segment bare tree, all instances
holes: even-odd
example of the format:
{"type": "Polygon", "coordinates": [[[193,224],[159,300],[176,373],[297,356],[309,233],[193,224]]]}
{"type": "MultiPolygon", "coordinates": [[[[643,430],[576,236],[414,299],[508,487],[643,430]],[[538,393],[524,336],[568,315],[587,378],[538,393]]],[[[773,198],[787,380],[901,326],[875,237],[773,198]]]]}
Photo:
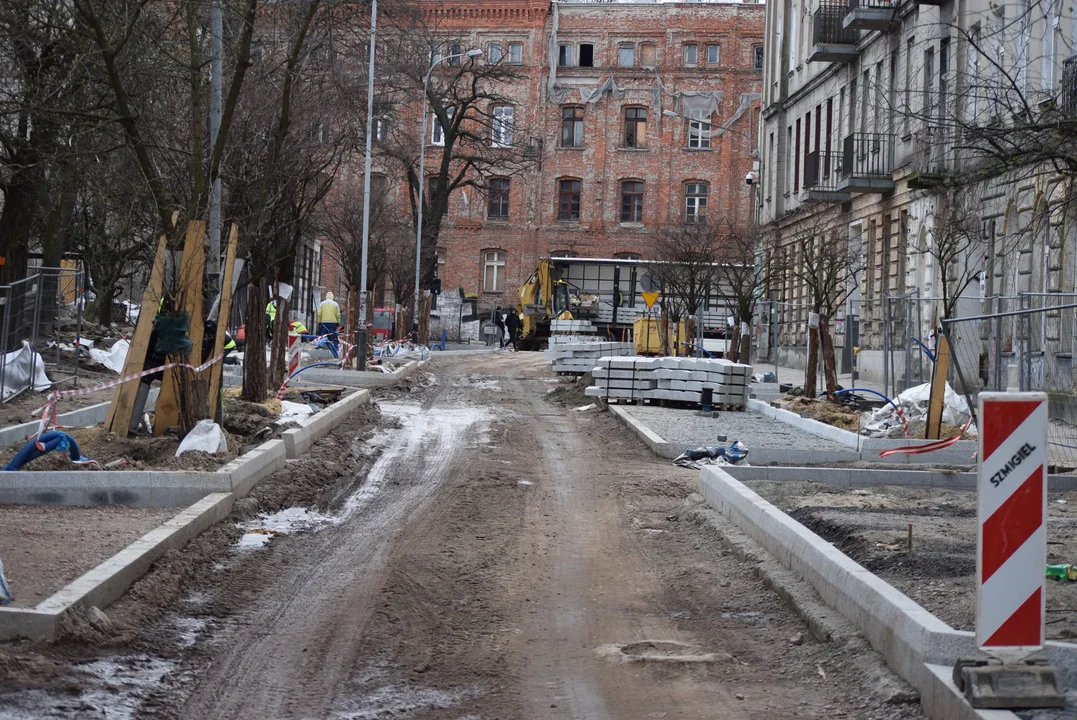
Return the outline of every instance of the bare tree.
{"type": "MultiPolygon", "coordinates": [[[[719,266],[721,241],[721,236],[717,229],[702,222],[682,222],[667,227],[657,234],[652,247],[652,256],[660,261],[650,268],[650,274],[657,280],[661,292],[660,301],[663,312],[663,326],[669,320],[675,325],[683,319],[688,320],[689,326],[708,298],[716,289],[723,273],[719,266]]],[[[662,334],[664,350],[668,351],[669,332],[667,326],[662,334]]]]}
{"type": "Polygon", "coordinates": [[[751,332],[741,332],[744,326],[751,327],[757,301],[767,286],[770,266],[763,251],[762,236],[754,223],[739,223],[729,219],[719,219],[714,223],[717,236],[718,281],[715,286],[717,294],[731,311],[735,322],[729,342],[729,359],[735,362],[749,363],[751,356],[751,332]]]}
{"type": "Polygon", "coordinates": [[[836,393],[838,388],[831,324],[832,320],[858,286],[860,274],[864,271],[865,263],[860,245],[852,243],[843,228],[832,227],[820,216],[814,223],[809,223],[786,245],[790,249],[789,258],[780,269],[799,282],[807,289],[810,306],[808,360],[805,372],[804,392],[807,397],[815,397],[818,352],[822,347],[827,398],[837,403],[836,393]]]}
{"type": "Polygon", "coordinates": [[[949,319],[955,316],[957,303],[969,286],[978,281],[985,269],[984,257],[985,251],[981,222],[977,214],[968,212],[963,203],[940,195],[931,231],[911,237],[910,252],[930,260],[936,271],[935,291],[942,300],[941,317],[935,320],[949,319]]]}

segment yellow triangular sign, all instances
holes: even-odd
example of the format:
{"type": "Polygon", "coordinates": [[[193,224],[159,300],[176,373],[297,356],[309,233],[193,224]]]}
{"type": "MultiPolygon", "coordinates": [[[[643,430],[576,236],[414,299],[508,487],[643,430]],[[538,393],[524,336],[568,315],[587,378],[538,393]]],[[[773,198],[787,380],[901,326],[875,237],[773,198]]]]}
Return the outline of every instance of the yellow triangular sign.
{"type": "Polygon", "coordinates": [[[660,292],[654,291],[649,292],[640,292],[643,298],[647,308],[650,309],[654,304],[660,295],[660,292]]]}

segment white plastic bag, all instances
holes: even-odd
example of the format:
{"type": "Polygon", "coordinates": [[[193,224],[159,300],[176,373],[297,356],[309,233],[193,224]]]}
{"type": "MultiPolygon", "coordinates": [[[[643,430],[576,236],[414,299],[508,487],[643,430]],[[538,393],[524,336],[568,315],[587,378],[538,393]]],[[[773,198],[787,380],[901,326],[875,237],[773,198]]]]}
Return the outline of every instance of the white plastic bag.
{"type": "Polygon", "coordinates": [[[281,425],[290,422],[294,422],[300,425],[304,425],[306,421],[315,411],[310,405],[296,402],[286,401],[281,401],[282,409],[276,424],[281,425]]]}
{"type": "Polygon", "coordinates": [[[211,420],[205,419],[198,422],[194,428],[183,439],[175,454],[177,458],[183,453],[189,451],[200,451],[215,454],[227,452],[227,440],[220,426],[211,420]]]}
{"type": "Polygon", "coordinates": [[[14,597],[9,588],[4,572],[2,560],[0,560],[0,606],[8,604],[14,600],[14,597]]]}

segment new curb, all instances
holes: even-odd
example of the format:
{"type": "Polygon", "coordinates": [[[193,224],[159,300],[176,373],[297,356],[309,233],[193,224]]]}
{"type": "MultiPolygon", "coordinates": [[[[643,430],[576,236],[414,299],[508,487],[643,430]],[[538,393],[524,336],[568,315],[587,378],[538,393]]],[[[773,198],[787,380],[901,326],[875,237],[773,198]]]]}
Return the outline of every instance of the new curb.
{"type": "MultiPolygon", "coordinates": [[[[809,582],[825,602],[848,618],[883,657],[891,668],[921,692],[921,702],[927,716],[938,720],[1000,720],[1017,718],[1012,713],[1001,711],[976,711],[961,697],[951,679],[951,669],[957,658],[977,656],[973,633],[954,630],[906,596],[864,568],[718,467],[705,467],[700,473],[700,492],[708,504],[728,519],[788,568],[809,582]]],[[[1051,641],[1044,652],[1059,671],[1066,685],[1072,684],[1077,663],[1077,645],[1051,641]]]]}
{"type": "Polygon", "coordinates": [[[352,411],[362,405],[369,404],[371,399],[369,390],[360,390],[335,402],[309,418],[302,427],[285,431],[280,435],[285,445],[287,459],[297,459],[309,450],[313,444],[343,422],[352,411]]]}

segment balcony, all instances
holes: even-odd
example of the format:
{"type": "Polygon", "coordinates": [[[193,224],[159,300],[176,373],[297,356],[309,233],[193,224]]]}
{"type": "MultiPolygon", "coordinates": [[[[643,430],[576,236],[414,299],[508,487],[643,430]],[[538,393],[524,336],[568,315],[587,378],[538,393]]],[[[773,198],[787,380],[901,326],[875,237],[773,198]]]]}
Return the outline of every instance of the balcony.
{"type": "Polygon", "coordinates": [[[869,30],[888,30],[895,25],[898,21],[895,5],[889,0],[849,0],[848,11],[843,20],[844,29],[869,30]]]}
{"type": "Polygon", "coordinates": [[[1066,115],[1072,117],[1077,116],[1077,56],[1072,56],[1063,62],[1062,84],[1060,96],[1060,110],[1066,115]]]}
{"type": "Polygon", "coordinates": [[[912,136],[909,163],[911,171],[907,179],[908,185],[911,189],[928,189],[941,185],[945,179],[945,146],[941,129],[928,126],[914,132],[912,136]]]}
{"type": "Polygon", "coordinates": [[[857,58],[858,52],[856,47],[859,37],[859,30],[843,28],[843,20],[848,11],[845,4],[822,4],[813,16],[812,47],[808,62],[826,62],[849,63],[857,58]]]}
{"type": "Polygon", "coordinates": [[[807,155],[805,161],[804,193],[806,201],[817,202],[844,202],[851,199],[850,193],[838,190],[837,186],[843,160],[841,153],[822,151],[817,150],[807,155]]]}
{"type": "Polygon", "coordinates": [[[855,133],[845,138],[843,144],[843,157],[841,177],[837,185],[837,190],[850,193],[883,193],[893,191],[896,186],[891,176],[894,160],[894,149],[893,136],[887,133],[855,133]]]}

